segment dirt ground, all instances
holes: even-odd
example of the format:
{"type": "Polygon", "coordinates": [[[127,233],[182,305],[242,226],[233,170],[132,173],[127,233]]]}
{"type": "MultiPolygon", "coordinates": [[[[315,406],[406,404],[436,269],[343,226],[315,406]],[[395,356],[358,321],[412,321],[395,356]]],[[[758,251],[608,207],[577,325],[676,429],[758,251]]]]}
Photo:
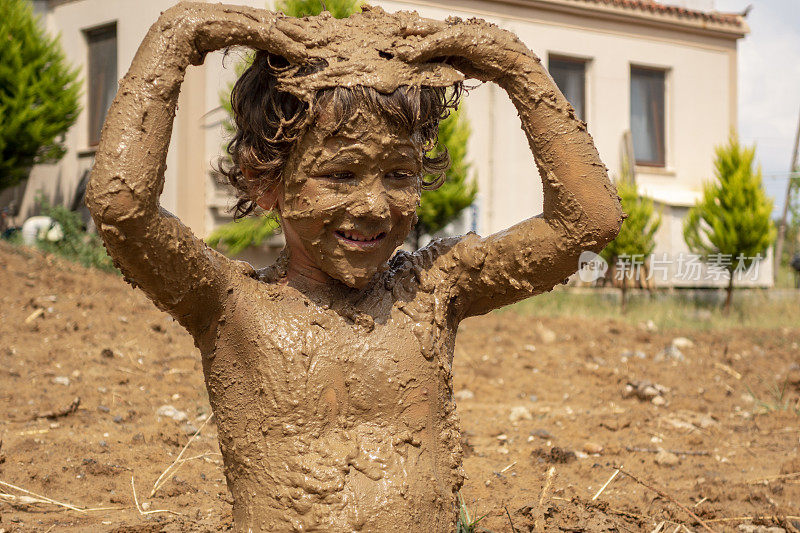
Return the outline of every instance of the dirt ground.
{"type": "MultiPolygon", "coordinates": [[[[487,515],[478,525],[492,531],[750,531],[775,533],[800,529],[800,417],[796,411],[800,394],[800,329],[736,330],[709,332],[656,330],[643,315],[640,327],[610,320],[536,319],[507,311],[465,321],[460,330],[455,363],[456,395],[464,432],[466,483],[461,492],[471,516],[487,515]],[[623,469],[594,500],[617,466],[623,469]]],[[[116,276],[84,269],[65,261],[0,244],[0,531],[113,531],[118,532],[213,531],[231,528],[230,505],[198,355],[184,330],[116,276]],[[40,501],[42,496],[81,510],[40,501]],[[154,493],[154,483],[174,463],[154,493]],[[197,429],[201,433],[180,453],[197,429]]]]}

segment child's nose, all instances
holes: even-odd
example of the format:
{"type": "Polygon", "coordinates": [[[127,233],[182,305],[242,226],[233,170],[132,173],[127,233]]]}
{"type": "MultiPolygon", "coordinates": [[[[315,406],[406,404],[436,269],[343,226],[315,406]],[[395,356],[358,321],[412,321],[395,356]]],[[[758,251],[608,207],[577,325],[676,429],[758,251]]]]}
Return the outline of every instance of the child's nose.
{"type": "Polygon", "coordinates": [[[390,209],[386,190],[380,185],[375,185],[367,189],[360,191],[350,206],[349,212],[352,216],[358,217],[387,218],[390,214],[390,209]]]}

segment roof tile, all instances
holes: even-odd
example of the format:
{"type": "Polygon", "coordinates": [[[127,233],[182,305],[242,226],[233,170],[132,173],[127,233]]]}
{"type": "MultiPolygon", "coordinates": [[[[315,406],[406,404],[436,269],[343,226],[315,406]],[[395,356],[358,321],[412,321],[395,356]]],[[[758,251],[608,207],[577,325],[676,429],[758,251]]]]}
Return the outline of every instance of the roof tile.
{"type": "Polygon", "coordinates": [[[653,0],[574,0],[580,3],[605,5],[620,8],[674,16],[679,18],[692,19],[699,21],[709,22],[730,25],[737,27],[743,27],[743,19],[742,15],[734,13],[710,12],[684,8],[684,7],[660,3],[653,0]]]}

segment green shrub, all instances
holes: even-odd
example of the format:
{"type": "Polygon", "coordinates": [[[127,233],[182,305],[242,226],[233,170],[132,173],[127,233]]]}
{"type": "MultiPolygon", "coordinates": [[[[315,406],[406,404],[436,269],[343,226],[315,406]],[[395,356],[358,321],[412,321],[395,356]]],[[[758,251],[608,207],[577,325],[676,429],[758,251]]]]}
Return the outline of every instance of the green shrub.
{"type": "Polygon", "coordinates": [[[53,206],[42,195],[37,199],[42,215],[48,216],[60,224],[63,234],[63,238],[57,241],[51,241],[44,239],[37,239],[37,247],[46,252],[58,255],[87,267],[92,267],[107,271],[117,271],[106,251],[98,235],[86,232],[80,214],[60,205],[53,206]]]}
{"type": "Polygon", "coordinates": [[[244,218],[224,225],[215,229],[206,240],[209,245],[225,253],[233,256],[237,255],[247,248],[260,245],[274,233],[280,225],[274,216],[244,218]]]}

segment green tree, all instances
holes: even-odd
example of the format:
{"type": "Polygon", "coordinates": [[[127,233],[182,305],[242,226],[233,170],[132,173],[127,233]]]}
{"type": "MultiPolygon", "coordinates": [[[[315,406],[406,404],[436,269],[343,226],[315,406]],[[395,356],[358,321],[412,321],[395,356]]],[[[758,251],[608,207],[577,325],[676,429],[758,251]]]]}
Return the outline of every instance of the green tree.
{"type": "Polygon", "coordinates": [[[660,214],[655,212],[653,201],[648,198],[639,196],[634,182],[629,179],[621,179],[616,184],[622,207],[627,216],[622,225],[618,237],[602,250],[601,255],[611,266],[610,272],[613,280],[618,281],[621,292],[621,309],[625,313],[627,302],[627,290],[634,280],[636,275],[642,275],[638,265],[653,252],[655,245],[655,234],[660,226],[661,220],[660,214]],[[622,272],[614,272],[616,266],[622,272]],[[621,274],[622,280],[614,279],[621,274]]]}
{"type": "Polygon", "coordinates": [[[58,38],[50,38],[40,26],[28,0],[0,0],[0,103],[0,190],[13,186],[27,179],[31,167],[35,164],[58,161],[65,154],[65,148],[58,138],[75,122],[80,111],[79,98],[81,88],[77,69],[70,68],[61,49],[58,38]]]}
{"type": "MultiPolygon", "coordinates": [[[[418,215],[419,221],[411,237],[415,248],[419,248],[419,242],[422,236],[435,233],[443,228],[473,202],[477,193],[477,188],[474,182],[468,179],[469,166],[466,162],[466,142],[470,133],[469,124],[459,111],[455,111],[439,125],[439,144],[447,149],[451,159],[451,165],[445,183],[436,191],[423,191],[418,215]]],[[[207,242],[213,246],[223,246],[228,253],[235,255],[250,246],[258,246],[273,234],[279,227],[271,213],[246,223],[232,222],[222,226],[212,233],[207,242]]],[[[320,0],[284,0],[277,3],[277,9],[288,16],[299,17],[319,15],[324,7],[320,0]]],[[[359,0],[326,0],[324,6],[336,18],[345,18],[359,11],[363,2],[359,0]]],[[[234,83],[230,83],[225,91],[219,94],[221,105],[230,117],[232,113],[230,97],[234,83]]],[[[249,54],[234,67],[238,77],[248,68],[252,61],[253,54],[249,54]]],[[[234,131],[233,121],[229,117],[224,126],[229,135],[234,131]]]]}
{"type": "Polygon", "coordinates": [[[754,170],[755,147],[741,147],[737,135],[731,134],[727,145],[717,147],[714,165],[717,180],[705,184],[702,198],[690,211],[684,222],[684,238],[690,250],[701,255],[707,260],[715,258],[720,259],[717,265],[728,270],[729,277],[724,312],[729,313],[736,269],[749,269],[756,257],[763,256],[776,237],[776,231],[771,220],[772,202],[762,188],[762,173],[760,167],[754,170]],[[723,257],[730,259],[723,261],[723,257]]]}
{"type": "Polygon", "coordinates": [[[439,146],[436,151],[444,149],[448,151],[451,161],[446,180],[438,189],[422,191],[420,206],[417,211],[418,220],[412,236],[414,249],[419,248],[421,236],[435,234],[458,217],[463,210],[474,202],[477,191],[477,184],[468,178],[470,166],[466,160],[466,145],[471,131],[467,120],[460,109],[452,112],[439,126],[439,146]]]}

